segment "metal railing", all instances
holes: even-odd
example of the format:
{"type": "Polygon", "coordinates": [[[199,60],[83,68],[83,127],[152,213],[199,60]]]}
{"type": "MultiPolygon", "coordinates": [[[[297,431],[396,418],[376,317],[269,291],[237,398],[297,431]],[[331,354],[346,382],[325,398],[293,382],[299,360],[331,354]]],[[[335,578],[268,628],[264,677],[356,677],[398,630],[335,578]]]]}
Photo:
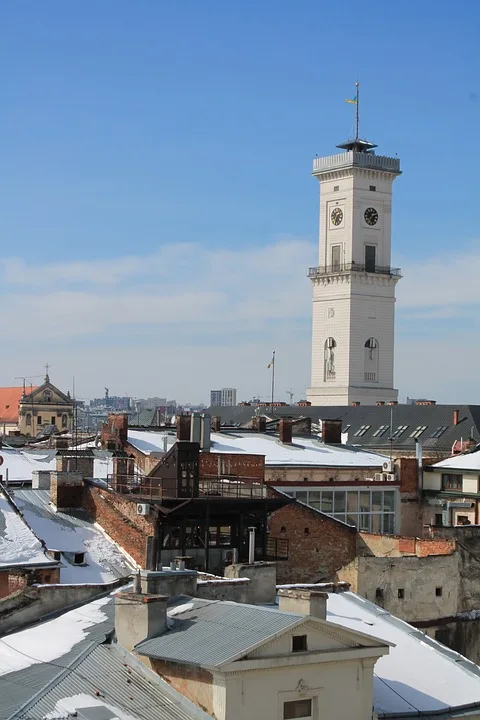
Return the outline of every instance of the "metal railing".
{"type": "Polygon", "coordinates": [[[315,158],[313,162],[313,173],[321,173],[347,166],[358,166],[383,171],[392,172],[397,174],[400,173],[400,159],[379,155],[369,152],[348,151],[343,153],[338,153],[332,156],[320,157],[315,158]]]}
{"type": "Polygon", "coordinates": [[[383,275],[387,275],[391,277],[401,277],[401,269],[387,266],[367,266],[367,265],[354,262],[342,263],[326,266],[309,267],[308,277],[313,278],[341,273],[360,272],[383,275]]]}
{"type": "Polygon", "coordinates": [[[177,487],[177,479],[164,480],[142,476],[116,475],[108,475],[108,486],[113,490],[120,493],[134,495],[139,498],[150,499],[182,498],[207,497],[213,498],[218,497],[249,499],[259,499],[267,497],[268,486],[256,478],[233,476],[229,475],[213,476],[202,476],[198,482],[198,490],[191,484],[185,484],[177,487]]]}

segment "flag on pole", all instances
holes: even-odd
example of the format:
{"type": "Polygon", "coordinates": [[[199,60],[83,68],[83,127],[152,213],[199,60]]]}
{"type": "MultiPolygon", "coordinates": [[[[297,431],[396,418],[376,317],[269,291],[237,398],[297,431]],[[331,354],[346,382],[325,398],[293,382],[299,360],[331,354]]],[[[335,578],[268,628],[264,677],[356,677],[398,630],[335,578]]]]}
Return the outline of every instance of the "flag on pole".
{"type": "Polygon", "coordinates": [[[274,365],[275,359],[275,355],[274,353],[270,362],[267,366],[267,369],[269,369],[274,365]]]}
{"type": "Polygon", "coordinates": [[[348,98],[344,101],[347,103],[352,104],[357,104],[357,99],[356,97],[354,98],[348,98]]]}

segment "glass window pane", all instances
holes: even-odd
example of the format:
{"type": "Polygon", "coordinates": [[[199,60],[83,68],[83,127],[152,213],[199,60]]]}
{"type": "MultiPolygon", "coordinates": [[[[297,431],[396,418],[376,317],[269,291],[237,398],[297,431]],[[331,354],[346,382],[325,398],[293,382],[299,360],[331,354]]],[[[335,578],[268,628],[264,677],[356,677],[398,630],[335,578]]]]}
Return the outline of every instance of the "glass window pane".
{"type": "Polygon", "coordinates": [[[393,512],[395,508],[395,492],[393,491],[384,491],[384,510],[388,511],[393,512]]]}
{"type": "Polygon", "coordinates": [[[307,718],[311,717],[312,713],[312,702],[310,698],[306,700],[297,700],[284,703],[284,715],[283,713],[284,720],[294,720],[297,718],[307,718]]]}
{"type": "Polygon", "coordinates": [[[334,495],[334,509],[335,513],[345,513],[345,491],[336,491],[334,495]]]}
{"type": "Polygon", "coordinates": [[[384,494],[380,491],[373,491],[372,494],[372,511],[377,511],[377,512],[382,510],[382,494],[384,494]]]}
{"type": "Polygon", "coordinates": [[[354,513],[358,512],[358,492],[354,491],[349,491],[351,492],[347,492],[347,512],[354,513]]]}
{"type": "Polygon", "coordinates": [[[394,518],[395,518],[394,514],[385,513],[383,516],[383,533],[388,534],[394,534],[394,518]]]}
{"type": "Polygon", "coordinates": [[[308,501],[309,505],[317,509],[320,509],[320,491],[309,491],[309,497],[308,501]]]}
{"type": "Polygon", "coordinates": [[[355,514],[356,515],[352,515],[351,514],[347,515],[347,520],[346,520],[348,524],[353,525],[357,527],[359,526],[359,516],[355,514]]]}
{"type": "Polygon", "coordinates": [[[370,532],[371,530],[371,515],[366,513],[363,513],[359,515],[359,530],[366,532],[370,532]]]}
{"type": "Polygon", "coordinates": [[[371,532],[373,533],[377,533],[377,534],[381,533],[381,520],[382,516],[379,514],[374,514],[371,516],[372,522],[372,528],[371,532]]]}
{"type": "Polygon", "coordinates": [[[360,506],[360,510],[366,512],[370,512],[371,508],[371,503],[370,492],[366,491],[361,491],[359,494],[360,506]]]}
{"type": "Polygon", "coordinates": [[[333,493],[330,491],[323,491],[322,494],[321,508],[323,512],[328,513],[333,513],[333,493]]]}
{"type": "Polygon", "coordinates": [[[306,504],[307,502],[307,491],[297,491],[296,496],[296,498],[298,501],[306,504]]]}

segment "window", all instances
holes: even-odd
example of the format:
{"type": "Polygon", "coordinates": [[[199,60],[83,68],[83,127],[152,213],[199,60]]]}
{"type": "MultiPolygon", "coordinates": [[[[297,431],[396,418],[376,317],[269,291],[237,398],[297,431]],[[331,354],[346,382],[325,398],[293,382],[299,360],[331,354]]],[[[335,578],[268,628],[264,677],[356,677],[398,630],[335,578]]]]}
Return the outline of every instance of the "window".
{"type": "Polygon", "coordinates": [[[42,418],[39,414],[37,417],[37,424],[40,425],[42,424],[42,418]]]}
{"type": "Polygon", "coordinates": [[[378,347],[378,341],[372,337],[365,342],[364,349],[364,380],[367,382],[376,382],[378,374],[378,362],[379,358],[378,347]]]}
{"type": "Polygon", "coordinates": [[[376,590],[375,597],[377,601],[379,600],[383,600],[384,598],[384,593],[382,588],[377,587],[376,590]]]}
{"type": "Polygon", "coordinates": [[[376,186],[374,185],[370,185],[369,190],[372,191],[376,191],[376,186]]]}
{"type": "Polygon", "coordinates": [[[56,424],[56,420],[55,416],[51,416],[51,424],[54,425],[56,424]]]}
{"type": "Polygon", "coordinates": [[[426,430],[427,426],[418,426],[410,435],[409,437],[412,438],[417,438],[426,430]]]}
{"type": "Polygon", "coordinates": [[[384,435],[389,428],[389,425],[381,425],[378,429],[373,435],[373,437],[380,437],[384,435]]]}
{"type": "Polygon", "coordinates": [[[434,430],[430,437],[432,438],[436,438],[440,437],[443,433],[448,427],[449,426],[440,426],[434,430]]]}
{"type": "Polygon", "coordinates": [[[440,527],[443,526],[443,517],[442,513],[437,513],[439,514],[435,514],[435,525],[440,527]]]}
{"type": "Polygon", "coordinates": [[[333,190],[335,191],[339,191],[339,185],[335,185],[337,186],[334,186],[333,190]]]}
{"type": "Polygon", "coordinates": [[[336,271],[340,270],[341,260],[341,245],[333,245],[331,248],[331,258],[332,270],[336,271]]]}
{"type": "Polygon", "coordinates": [[[398,591],[398,599],[404,599],[405,595],[404,593],[404,589],[403,588],[399,588],[398,591]]]}
{"type": "Polygon", "coordinates": [[[26,424],[27,426],[31,426],[32,422],[32,418],[30,413],[27,413],[26,418],[26,424]]]}
{"type": "Polygon", "coordinates": [[[406,425],[401,425],[396,428],[396,429],[392,434],[391,439],[393,440],[397,439],[407,430],[408,426],[406,425]]]}
{"type": "Polygon", "coordinates": [[[308,650],[307,643],[307,635],[298,635],[292,637],[292,652],[304,652],[308,650]]]}
{"type": "Polygon", "coordinates": [[[357,437],[362,437],[368,430],[372,426],[368,425],[362,425],[356,433],[354,433],[354,436],[357,437]]]}
{"type": "Polygon", "coordinates": [[[78,565],[80,565],[84,563],[84,559],[85,553],[81,552],[79,553],[75,553],[74,556],[73,560],[73,564],[78,565]]]}
{"type": "Polygon", "coordinates": [[[376,246],[370,245],[365,245],[365,271],[373,273],[375,272],[376,262],[376,246]]]}
{"type": "Polygon", "coordinates": [[[50,402],[52,398],[52,394],[51,393],[49,389],[45,390],[43,394],[43,398],[45,402],[50,402]]]}
{"type": "Polygon", "coordinates": [[[283,716],[284,720],[311,720],[312,716],[312,702],[311,698],[306,700],[298,700],[286,702],[284,704],[284,711],[283,716]]]}
{"type": "Polygon", "coordinates": [[[325,342],[324,349],[324,377],[325,381],[335,379],[335,354],[336,342],[333,337],[328,337],[325,342]]]}
{"type": "Polygon", "coordinates": [[[450,489],[461,490],[463,483],[463,476],[458,474],[453,474],[444,473],[442,476],[442,489],[450,489]]]}
{"type": "Polygon", "coordinates": [[[342,429],[342,433],[346,433],[350,429],[351,425],[349,424],[347,425],[343,428],[342,429]]]}
{"type": "Polygon", "coordinates": [[[435,589],[435,593],[436,597],[441,597],[443,593],[442,587],[436,587],[435,589]]]}

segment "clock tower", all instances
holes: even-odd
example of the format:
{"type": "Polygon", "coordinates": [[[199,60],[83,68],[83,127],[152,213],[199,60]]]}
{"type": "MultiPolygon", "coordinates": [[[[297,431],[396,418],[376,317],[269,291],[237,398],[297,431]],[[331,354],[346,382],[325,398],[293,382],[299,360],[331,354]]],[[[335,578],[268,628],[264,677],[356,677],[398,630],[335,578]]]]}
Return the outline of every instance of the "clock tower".
{"type": "Polygon", "coordinates": [[[307,391],[307,398],[314,405],[348,405],[354,402],[368,405],[396,400],[399,392],[393,388],[394,350],[394,320],[395,286],[401,276],[399,268],[391,268],[391,221],[393,180],[401,173],[399,159],[375,154],[376,145],[358,137],[358,94],[357,90],[357,108],[357,130],[356,139],[337,146],[341,152],[327,157],[315,157],[312,174],[319,179],[320,187],[319,265],[308,270],[313,286],[312,364],[311,387],[307,391]]]}

